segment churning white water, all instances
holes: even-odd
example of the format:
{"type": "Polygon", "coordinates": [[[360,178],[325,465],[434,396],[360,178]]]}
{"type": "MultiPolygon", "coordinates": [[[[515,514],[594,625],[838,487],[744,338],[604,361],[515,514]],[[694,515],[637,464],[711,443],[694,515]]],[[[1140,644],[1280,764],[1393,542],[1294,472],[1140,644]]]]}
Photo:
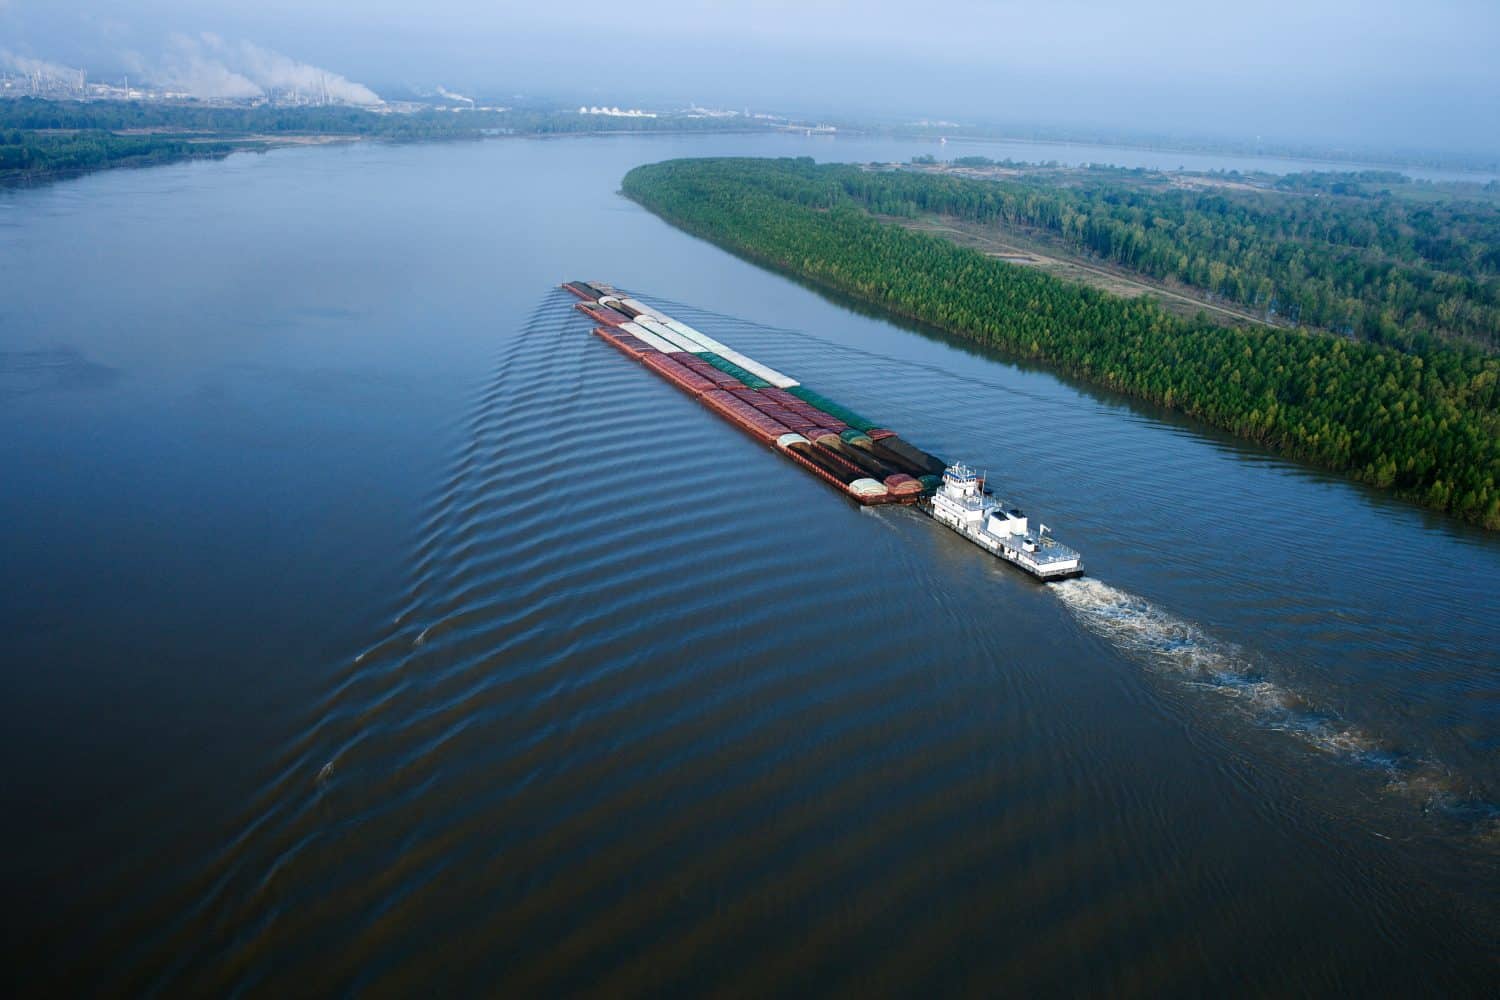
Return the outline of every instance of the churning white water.
{"type": "Polygon", "coordinates": [[[1268,678],[1250,653],[1233,644],[1214,637],[1193,622],[1179,618],[1146,599],[1087,576],[1052,585],[1050,589],[1081,624],[1148,669],[1233,699],[1257,725],[1289,733],[1315,749],[1387,772],[1392,789],[1419,793],[1426,800],[1446,793],[1443,769],[1421,756],[1402,751],[1328,711],[1323,710],[1295,691],[1268,678]]]}

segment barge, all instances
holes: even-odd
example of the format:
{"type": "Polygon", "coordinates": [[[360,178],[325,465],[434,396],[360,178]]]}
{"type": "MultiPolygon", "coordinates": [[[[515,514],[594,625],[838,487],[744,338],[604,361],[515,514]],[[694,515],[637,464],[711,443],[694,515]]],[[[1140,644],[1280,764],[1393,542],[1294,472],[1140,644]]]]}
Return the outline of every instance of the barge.
{"type": "Polygon", "coordinates": [[[594,334],[764,445],[780,453],[862,505],[897,504],[913,506],[1002,559],[1045,581],[1082,574],[1082,561],[1078,553],[1051,538],[1045,525],[1032,532],[1024,514],[994,499],[974,470],[927,453],[846,407],[803,386],[799,381],[754,359],[654,307],[605,283],[569,280],[560,286],[580,300],[574,306],[596,324],[594,334]]]}

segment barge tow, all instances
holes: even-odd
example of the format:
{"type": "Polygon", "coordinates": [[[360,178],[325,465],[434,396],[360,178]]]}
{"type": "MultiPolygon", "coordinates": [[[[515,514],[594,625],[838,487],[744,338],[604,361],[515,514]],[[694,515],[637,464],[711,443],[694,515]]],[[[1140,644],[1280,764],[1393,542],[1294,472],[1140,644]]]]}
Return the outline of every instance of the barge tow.
{"type": "Polygon", "coordinates": [[[800,382],[751,358],[634,297],[600,282],[570,281],[561,286],[580,300],[574,306],[596,323],[593,333],[769,448],[780,453],[862,505],[910,504],[985,550],[1046,582],[1082,574],[1084,565],[1078,552],[1056,541],[1044,524],[1032,529],[1024,513],[994,498],[980,475],[964,464],[951,464],[920,449],[855,412],[803,386],[800,382]]]}

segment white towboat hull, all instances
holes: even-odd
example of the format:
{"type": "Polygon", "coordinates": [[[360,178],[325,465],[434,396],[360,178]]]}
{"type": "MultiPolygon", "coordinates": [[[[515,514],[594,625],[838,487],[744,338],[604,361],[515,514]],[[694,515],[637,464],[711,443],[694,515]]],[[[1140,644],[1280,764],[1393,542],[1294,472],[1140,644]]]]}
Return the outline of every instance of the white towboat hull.
{"type": "Polygon", "coordinates": [[[982,530],[963,525],[958,520],[933,509],[929,503],[924,503],[920,508],[935,520],[999,558],[1011,563],[1042,580],[1059,580],[1084,575],[1083,559],[1075,558],[1050,564],[1039,564],[1023,550],[1014,548],[982,530]]]}
{"type": "Polygon", "coordinates": [[[992,497],[985,488],[983,477],[961,462],[945,469],[942,486],[920,508],[934,519],[995,556],[1013,564],[1044,582],[1081,575],[1084,571],[1080,553],[1054,540],[1044,524],[1032,531],[1024,513],[992,497]]]}

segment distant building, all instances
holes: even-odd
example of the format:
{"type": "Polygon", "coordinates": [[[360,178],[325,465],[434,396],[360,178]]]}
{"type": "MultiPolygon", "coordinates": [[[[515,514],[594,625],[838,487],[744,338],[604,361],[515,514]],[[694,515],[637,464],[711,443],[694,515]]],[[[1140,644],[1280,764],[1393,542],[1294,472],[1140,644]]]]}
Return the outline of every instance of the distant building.
{"type": "Polygon", "coordinates": [[[657,113],[644,111],[639,109],[622,109],[618,107],[610,107],[580,106],[577,113],[581,115],[596,115],[618,117],[643,118],[657,118],[657,113]]]}

